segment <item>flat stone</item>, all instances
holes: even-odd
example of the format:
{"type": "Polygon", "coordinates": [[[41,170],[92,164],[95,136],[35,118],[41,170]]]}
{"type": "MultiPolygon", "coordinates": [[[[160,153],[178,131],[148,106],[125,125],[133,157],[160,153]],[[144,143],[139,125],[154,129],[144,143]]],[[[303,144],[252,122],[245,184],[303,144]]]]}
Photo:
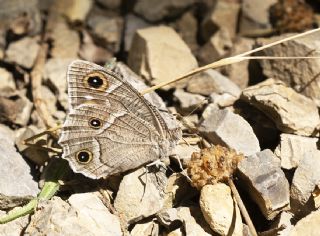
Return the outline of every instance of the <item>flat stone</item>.
{"type": "Polygon", "coordinates": [[[38,209],[31,218],[31,221],[26,230],[24,235],[31,236],[50,235],[54,236],[65,235],[83,235],[96,236],[100,235],[113,236],[122,235],[119,222],[116,216],[112,215],[104,205],[100,199],[92,193],[86,193],[82,194],[76,194],[69,199],[70,205],[58,197],[53,197],[50,201],[42,202],[38,205],[38,209]]]}
{"type": "Polygon", "coordinates": [[[279,130],[285,133],[290,133],[308,136],[320,135],[315,133],[317,125],[320,123],[320,119],[317,106],[312,100],[296,92],[291,88],[287,87],[283,82],[272,79],[269,79],[256,85],[246,88],[241,95],[241,99],[249,103],[257,108],[267,115],[270,119],[274,121],[279,130]]]}
{"type": "Polygon", "coordinates": [[[294,135],[282,133],[280,136],[281,140],[280,143],[275,150],[275,154],[281,159],[281,167],[285,169],[290,169],[295,168],[299,165],[300,161],[305,155],[309,155],[313,151],[317,150],[317,146],[318,138],[303,137],[303,136],[294,135]]]}
{"type": "Polygon", "coordinates": [[[320,210],[318,210],[313,212],[304,218],[297,222],[297,223],[293,229],[290,234],[290,236],[297,236],[304,235],[315,236],[319,234],[320,228],[320,210]]]}
{"type": "Polygon", "coordinates": [[[306,153],[300,161],[296,170],[293,177],[291,188],[291,197],[293,201],[297,204],[301,206],[305,205],[309,199],[316,186],[320,184],[320,174],[319,170],[320,166],[320,158],[319,160],[320,150],[313,150],[312,152],[306,153]]]}
{"type": "MultiPolygon", "coordinates": [[[[23,232],[29,222],[29,216],[27,215],[18,218],[12,221],[5,224],[0,224],[0,236],[19,236],[23,235],[23,232]]],[[[1,211],[0,212],[0,216],[5,215],[5,212],[1,211]]]]}
{"type": "MultiPolygon", "coordinates": [[[[179,36],[172,28],[164,26],[160,26],[156,27],[152,27],[138,30],[135,35],[133,40],[131,49],[129,53],[128,64],[133,70],[147,80],[153,85],[165,81],[176,78],[190,71],[198,66],[195,58],[188,47],[179,36]]],[[[178,85],[174,84],[164,87],[165,90],[178,85]]],[[[184,87],[187,82],[185,80],[180,83],[180,87],[184,87]]]]}
{"type": "Polygon", "coordinates": [[[16,91],[9,89],[2,89],[0,92],[0,121],[12,123],[18,125],[25,126],[28,122],[30,118],[33,105],[25,96],[22,91],[16,91]]]}
{"type": "Polygon", "coordinates": [[[4,209],[11,208],[22,203],[28,200],[37,195],[39,191],[37,182],[34,180],[32,175],[30,174],[31,170],[30,166],[26,163],[22,156],[16,151],[13,141],[8,141],[8,136],[4,136],[4,134],[0,132],[0,161],[1,169],[0,194],[0,209],[4,209]]]}
{"type": "MultiPolygon", "coordinates": [[[[305,59],[301,60],[258,60],[263,70],[263,74],[271,78],[275,78],[283,81],[286,85],[291,86],[299,93],[303,94],[311,98],[320,106],[320,85],[318,81],[318,76],[320,64],[320,60],[316,59],[305,59]]],[[[260,55],[273,57],[282,56],[310,56],[319,57],[320,55],[318,48],[320,47],[320,43],[317,39],[320,37],[320,33],[318,32],[305,37],[298,38],[267,49],[262,51],[260,55]],[[290,53],[294,51],[294,55],[290,53]]],[[[273,37],[266,39],[258,39],[258,45],[264,45],[286,37],[291,36],[287,34],[280,37],[273,37]]]]}
{"type": "Polygon", "coordinates": [[[200,205],[203,215],[207,222],[210,226],[212,230],[220,235],[236,235],[243,236],[243,225],[241,217],[240,211],[237,205],[234,201],[232,197],[230,187],[222,183],[218,183],[214,185],[206,185],[201,189],[200,200],[200,205]]]}
{"type": "Polygon", "coordinates": [[[272,28],[272,26],[270,20],[269,11],[270,7],[276,3],[277,3],[277,0],[268,0],[264,1],[256,0],[244,0],[242,3],[240,22],[239,28],[240,34],[245,35],[251,35],[251,34],[255,35],[256,31],[258,33],[264,32],[264,31],[268,33],[272,28]]]}
{"type": "Polygon", "coordinates": [[[8,87],[12,89],[12,90],[16,89],[16,86],[12,73],[11,73],[4,68],[0,68],[0,77],[1,81],[0,88],[1,89],[8,87]]]}
{"type": "Polygon", "coordinates": [[[91,9],[93,4],[93,0],[83,0],[79,1],[75,0],[55,0],[57,1],[53,1],[53,5],[51,6],[51,10],[55,11],[64,15],[71,21],[77,21],[84,22],[86,18],[91,9]]]}
{"type": "Polygon", "coordinates": [[[166,184],[167,180],[164,172],[161,167],[160,171],[156,172],[150,172],[150,166],[148,174],[146,168],[142,167],[126,175],[122,180],[120,184],[118,192],[114,202],[114,206],[117,212],[122,215],[124,220],[130,224],[131,223],[142,219],[154,214],[163,208],[164,201],[164,191],[166,184]]]}
{"type": "Polygon", "coordinates": [[[203,120],[200,124],[199,129],[200,133],[206,137],[211,143],[216,144],[220,144],[227,147],[231,148],[245,155],[251,155],[256,153],[260,151],[259,142],[254,133],[251,127],[248,122],[239,115],[235,114],[227,109],[220,110],[214,105],[209,104],[209,105],[205,110],[202,115],[203,120]]]}
{"type": "Polygon", "coordinates": [[[225,94],[225,93],[229,94],[237,99],[240,96],[241,92],[240,88],[233,82],[227,77],[223,75],[219,72],[215,70],[211,69],[194,76],[192,79],[188,81],[188,85],[186,89],[188,92],[193,93],[200,94],[206,96],[208,96],[213,93],[221,94],[225,94]]]}
{"type": "Polygon", "coordinates": [[[249,194],[259,207],[265,217],[269,220],[274,219],[280,212],[289,208],[289,184],[280,166],[280,161],[270,150],[266,149],[254,155],[252,155],[241,161],[238,166],[240,176],[243,181],[243,184],[249,194]]]}
{"type": "Polygon", "coordinates": [[[205,65],[211,63],[220,59],[226,56],[230,51],[233,45],[233,43],[228,31],[224,28],[220,28],[216,33],[212,35],[208,41],[199,51],[198,55],[199,59],[203,65],[205,65]]]}
{"type": "Polygon", "coordinates": [[[38,39],[35,37],[36,38],[28,37],[23,37],[23,38],[17,41],[15,41],[9,44],[8,48],[5,53],[5,60],[10,63],[15,63],[19,65],[28,69],[32,68],[38,53],[38,51],[40,47],[38,43],[38,39]],[[25,49],[27,48],[28,50],[25,49]]]}
{"type": "Polygon", "coordinates": [[[176,100],[179,104],[179,108],[180,113],[184,114],[188,114],[192,112],[196,109],[198,109],[200,110],[207,102],[206,98],[203,96],[202,95],[185,92],[183,89],[176,89],[174,93],[174,100],[176,100]]]}
{"type": "Polygon", "coordinates": [[[233,38],[235,36],[237,28],[239,9],[240,11],[240,3],[239,3],[235,1],[217,1],[215,5],[209,14],[206,16],[201,24],[201,32],[203,37],[206,41],[217,31],[222,28],[226,29],[229,35],[229,37],[233,38]]]}
{"type": "MultiPolygon", "coordinates": [[[[222,67],[222,71],[227,75],[229,79],[239,86],[242,90],[248,86],[249,80],[249,64],[250,60],[246,60],[244,61],[235,63],[222,67]]],[[[232,55],[237,55],[247,51],[253,50],[252,49],[255,42],[254,40],[248,38],[238,37],[233,43],[230,53],[232,55]]]]}
{"type": "Polygon", "coordinates": [[[159,225],[157,224],[153,221],[145,223],[137,224],[136,224],[130,233],[130,236],[140,236],[144,235],[153,236],[158,236],[159,234],[159,225]]]}
{"type": "Polygon", "coordinates": [[[125,17],[125,21],[124,38],[124,42],[125,46],[124,47],[125,51],[129,51],[131,47],[134,35],[138,29],[141,29],[146,28],[151,26],[151,24],[147,22],[143,19],[133,14],[127,14],[125,17]]]}
{"type": "Polygon", "coordinates": [[[118,52],[120,48],[122,30],[123,26],[123,19],[119,17],[103,16],[105,15],[95,14],[90,14],[90,16],[88,20],[88,25],[91,29],[93,34],[97,39],[101,41],[101,46],[102,46],[113,52],[118,52]]]}
{"type": "Polygon", "coordinates": [[[170,17],[175,17],[180,14],[187,8],[194,4],[197,1],[193,0],[174,0],[176,1],[168,0],[164,0],[160,2],[156,0],[138,0],[135,5],[134,8],[134,12],[139,15],[140,15],[149,21],[154,22],[170,17]]]}

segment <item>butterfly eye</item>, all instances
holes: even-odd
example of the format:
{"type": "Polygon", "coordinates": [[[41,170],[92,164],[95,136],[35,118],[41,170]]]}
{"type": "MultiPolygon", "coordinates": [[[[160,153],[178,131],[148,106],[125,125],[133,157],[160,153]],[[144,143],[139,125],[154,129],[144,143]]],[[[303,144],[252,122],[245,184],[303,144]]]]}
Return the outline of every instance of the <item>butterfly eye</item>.
{"type": "Polygon", "coordinates": [[[96,118],[91,118],[89,121],[89,126],[95,129],[100,129],[98,128],[102,127],[102,121],[100,119],[96,118]]]}
{"type": "Polygon", "coordinates": [[[108,85],[108,84],[107,80],[103,74],[96,72],[90,74],[86,77],[85,78],[85,82],[88,87],[96,89],[106,89],[108,85]]]}
{"type": "Polygon", "coordinates": [[[84,164],[85,164],[89,163],[92,159],[92,153],[86,150],[82,150],[76,153],[76,159],[79,163],[84,164]]]}

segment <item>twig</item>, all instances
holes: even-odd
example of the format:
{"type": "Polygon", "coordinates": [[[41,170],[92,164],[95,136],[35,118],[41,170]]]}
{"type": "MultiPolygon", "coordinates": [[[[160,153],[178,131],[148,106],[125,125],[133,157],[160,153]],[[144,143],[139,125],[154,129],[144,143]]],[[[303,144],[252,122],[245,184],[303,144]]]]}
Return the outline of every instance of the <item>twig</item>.
{"type": "Polygon", "coordinates": [[[247,211],[243,202],[235,185],[234,184],[233,180],[230,178],[228,178],[228,183],[230,187],[236,201],[242,214],[244,219],[248,226],[250,231],[253,236],[257,236],[258,235],[255,228],[247,211]]]}

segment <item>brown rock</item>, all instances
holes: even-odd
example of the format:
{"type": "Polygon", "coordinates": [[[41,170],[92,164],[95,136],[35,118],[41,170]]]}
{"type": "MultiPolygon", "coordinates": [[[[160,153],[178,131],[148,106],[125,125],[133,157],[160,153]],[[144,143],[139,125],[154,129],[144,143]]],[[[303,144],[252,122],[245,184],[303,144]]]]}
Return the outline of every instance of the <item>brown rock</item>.
{"type": "Polygon", "coordinates": [[[240,8],[240,4],[238,2],[234,1],[216,1],[216,3],[212,10],[206,17],[203,21],[201,27],[201,32],[203,37],[206,41],[216,32],[220,29],[223,28],[227,31],[230,38],[232,38],[235,36],[237,27],[238,17],[239,12],[240,8]]]}
{"type": "Polygon", "coordinates": [[[244,181],[243,184],[253,200],[256,202],[263,214],[268,220],[272,219],[282,211],[289,209],[289,184],[286,178],[284,173],[281,169],[280,162],[274,155],[270,150],[266,149],[241,161],[238,167],[241,179],[244,181]]]}
{"type": "MultiPolygon", "coordinates": [[[[319,74],[320,60],[316,59],[303,59],[299,60],[261,60],[259,61],[262,67],[264,75],[268,77],[279,79],[283,81],[286,85],[291,86],[299,93],[301,93],[315,100],[318,106],[320,105],[320,85],[318,75],[319,74]]],[[[319,57],[320,55],[319,50],[320,44],[319,40],[320,34],[319,32],[308,36],[296,39],[290,41],[262,51],[261,55],[274,57],[279,56],[312,56],[319,57]]],[[[273,37],[269,39],[260,39],[258,43],[262,45],[272,42],[288,35],[284,35],[280,37],[273,37]]]]}
{"type": "Polygon", "coordinates": [[[253,86],[246,88],[240,98],[249,103],[265,113],[268,117],[274,121],[278,129],[283,132],[309,136],[320,136],[316,132],[316,126],[320,123],[320,119],[317,106],[312,100],[296,92],[292,88],[286,87],[283,82],[272,79],[270,79],[253,86]]]}
{"type": "MultiPolygon", "coordinates": [[[[175,78],[184,74],[197,67],[197,62],[194,56],[192,55],[190,50],[175,31],[172,28],[164,26],[160,26],[156,27],[152,27],[138,30],[133,40],[131,49],[129,53],[128,64],[135,72],[141,75],[152,84],[157,84],[164,81],[175,78]]],[[[185,85],[187,81],[182,81],[181,86],[185,85]]],[[[174,85],[170,85],[172,88],[174,85]]],[[[167,85],[165,88],[169,88],[167,85]]]]}
{"type": "Polygon", "coordinates": [[[56,0],[51,7],[52,10],[60,13],[64,15],[71,21],[81,21],[81,22],[85,20],[93,4],[93,0],[83,0],[79,1],[75,0],[56,0]]]}

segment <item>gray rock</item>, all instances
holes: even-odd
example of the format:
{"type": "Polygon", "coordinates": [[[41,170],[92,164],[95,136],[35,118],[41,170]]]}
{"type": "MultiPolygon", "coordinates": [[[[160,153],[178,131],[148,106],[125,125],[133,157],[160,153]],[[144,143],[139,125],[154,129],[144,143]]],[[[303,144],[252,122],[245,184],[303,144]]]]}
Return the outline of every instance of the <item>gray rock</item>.
{"type": "Polygon", "coordinates": [[[206,98],[204,96],[196,94],[194,94],[186,92],[182,89],[176,89],[174,93],[174,100],[176,100],[179,104],[179,108],[180,113],[187,115],[197,109],[201,110],[201,109],[207,102],[206,98]]]}
{"type": "Polygon", "coordinates": [[[135,5],[134,8],[134,12],[143,17],[147,20],[153,22],[158,21],[164,18],[170,17],[174,17],[178,15],[182,12],[188,7],[192,5],[197,1],[193,0],[165,0],[158,2],[160,1],[154,0],[138,0],[135,5]]]}
{"type": "Polygon", "coordinates": [[[241,95],[241,99],[249,103],[257,108],[267,115],[270,119],[274,121],[278,129],[285,133],[290,133],[308,136],[320,135],[316,133],[316,127],[320,124],[320,119],[317,106],[312,100],[296,92],[291,88],[287,87],[283,82],[272,79],[269,79],[256,85],[246,88],[241,95]]]}
{"type": "Polygon", "coordinates": [[[31,217],[31,221],[26,230],[24,235],[31,236],[50,235],[54,236],[63,235],[86,235],[93,236],[104,235],[111,236],[122,235],[118,218],[110,213],[99,198],[93,193],[85,193],[83,194],[76,194],[69,198],[70,205],[58,197],[53,197],[50,201],[43,202],[38,205],[38,211],[31,217]]]}
{"type": "Polygon", "coordinates": [[[16,89],[16,85],[12,74],[4,68],[0,68],[0,81],[1,79],[0,89],[2,89],[8,87],[12,89],[12,90],[16,89]]]}
{"type": "Polygon", "coordinates": [[[119,17],[103,16],[105,15],[95,14],[91,14],[88,20],[88,25],[92,30],[93,34],[99,39],[102,41],[102,45],[106,48],[113,52],[118,52],[120,48],[121,39],[121,35],[123,26],[123,19],[119,17]]]}
{"type": "MultiPolygon", "coordinates": [[[[129,53],[128,64],[130,68],[145,79],[149,81],[152,85],[172,79],[182,75],[194,69],[198,66],[195,58],[188,47],[176,32],[172,28],[164,26],[160,26],[156,27],[153,27],[137,30],[133,40],[131,49],[129,53]]],[[[177,83],[165,87],[162,89],[167,89],[178,86],[177,85],[177,83]]],[[[185,80],[178,84],[181,87],[185,86],[186,82],[185,80]]]]}
{"type": "Polygon", "coordinates": [[[3,121],[23,126],[25,126],[28,122],[30,118],[33,105],[25,96],[22,91],[16,91],[9,89],[2,89],[0,92],[0,121],[3,121]]]}
{"type": "Polygon", "coordinates": [[[303,137],[303,136],[294,135],[282,133],[280,137],[281,137],[281,139],[280,143],[275,150],[275,154],[281,159],[281,167],[285,169],[289,169],[296,168],[299,164],[301,159],[306,155],[311,152],[315,150],[317,150],[317,144],[318,138],[303,137]]]}
{"type": "Polygon", "coordinates": [[[264,1],[256,0],[244,0],[242,3],[240,23],[239,28],[240,34],[244,35],[248,35],[255,34],[256,32],[260,33],[265,31],[269,32],[272,28],[271,22],[270,21],[269,10],[272,5],[278,2],[276,1],[278,0],[268,0],[264,1]]]}
{"type": "MultiPolygon", "coordinates": [[[[19,218],[13,221],[9,222],[5,224],[0,224],[0,236],[19,236],[23,235],[23,232],[29,222],[29,217],[28,215],[19,218]]],[[[6,213],[1,211],[0,212],[0,216],[4,215],[6,213]]]]}
{"type": "Polygon", "coordinates": [[[305,154],[298,165],[298,167],[295,172],[293,178],[291,188],[291,196],[292,200],[299,205],[305,205],[309,199],[316,186],[320,184],[320,174],[319,170],[320,166],[320,158],[319,160],[320,150],[315,150],[305,154]]]}
{"type": "Polygon", "coordinates": [[[125,18],[125,22],[124,41],[125,47],[124,45],[125,51],[129,51],[131,47],[134,35],[138,29],[141,29],[146,28],[151,26],[152,25],[141,18],[133,14],[127,14],[125,18]]]}
{"type": "Polygon", "coordinates": [[[199,146],[198,145],[194,145],[186,143],[180,143],[175,147],[174,151],[174,155],[181,161],[182,165],[184,165],[190,161],[192,153],[195,152],[199,152],[200,150],[199,146]]]}
{"type": "MultiPolygon", "coordinates": [[[[275,78],[283,81],[286,85],[291,86],[299,93],[301,93],[311,98],[316,102],[319,107],[320,103],[320,86],[317,81],[319,70],[320,60],[314,59],[308,59],[304,60],[278,60],[274,61],[268,60],[261,60],[259,61],[262,67],[264,75],[268,77],[275,78]]],[[[294,56],[312,56],[319,57],[320,54],[318,50],[320,46],[319,40],[320,34],[319,32],[307,36],[295,39],[267,49],[262,51],[260,55],[273,57],[282,56],[293,56],[289,53],[294,51],[294,56]]],[[[266,39],[261,39],[257,42],[262,45],[290,36],[288,35],[283,35],[280,37],[274,37],[266,39]]]]}
{"type": "Polygon", "coordinates": [[[168,209],[164,209],[157,213],[157,218],[161,225],[167,228],[168,229],[174,224],[178,222],[176,221],[180,221],[177,208],[166,208],[168,209]]]}
{"type": "Polygon", "coordinates": [[[240,88],[233,82],[228,78],[217,71],[212,69],[210,69],[206,71],[194,76],[191,80],[188,81],[187,91],[191,93],[201,94],[202,95],[207,96],[213,93],[214,92],[218,94],[225,94],[225,93],[229,94],[237,99],[240,96],[241,92],[240,88]]]}
{"type": "Polygon", "coordinates": [[[239,3],[235,1],[216,1],[216,3],[212,10],[205,18],[201,24],[201,32],[204,39],[204,40],[208,40],[215,32],[222,28],[225,28],[228,33],[229,37],[233,38],[235,36],[237,28],[238,16],[240,8],[240,3],[239,3]]]}
{"type": "Polygon", "coordinates": [[[251,197],[256,203],[259,207],[265,217],[269,220],[273,219],[277,215],[282,211],[289,209],[289,183],[280,167],[280,162],[270,150],[266,149],[254,155],[252,155],[241,161],[238,167],[239,173],[244,185],[251,197]]]}
{"type": "Polygon", "coordinates": [[[221,110],[217,108],[214,104],[210,104],[205,110],[202,115],[203,120],[200,124],[199,129],[200,133],[205,136],[208,140],[214,144],[220,144],[236,150],[236,151],[241,153],[245,155],[251,155],[256,153],[260,151],[259,142],[254,133],[249,123],[240,116],[226,109],[221,110]]]}
{"type": "Polygon", "coordinates": [[[28,37],[23,37],[23,38],[17,41],[10,43],[8,48],[5,53],[5,60],[10,63],[15,63],[19,65],[28,69],[32,68],[38,53],[38,51],[40,47],[38,43],[38,40],[35,36],[34,38],[28,37]],[[28,50],[25,49],[27,48],[28,50]]]}
{"type": "Polygon", "coordinates": [[[208,64],[218,60],[224,57],[228,54],[232,47],[233,43],[228,31],[224,28],[221,28],[221,29],[211,36],[211,37],[205,45],[199,50],[198,57],[202,64],[208,64]]]}
{"type": "Polygon", "coordinates": [[[164,191],[167,181],[165,174],[162,167],[160,167],[160,170],[156,172],[150,172],[150,166],[148,173],[146,168],[143,167],[138,169],[133,172],[126,175],[122,180],[119,187],[119,190],[115,199],[114,206],[118,213],[122,215],[124,220],[130,224],[154,214],[159,211],[163,207],[164,201],[164,191]]]}
{"type": "MultiPolygon", "coordinates": [[[[222,67],[222,71],[227,75],[229,79],[239,86],[242,89],[247,87],[249,82],[249,60],[246,60],[241,62],[235,63],[222,67]]],[[[247,51],[252,50],[253,46],[255,42],[254,40],[247,38],[237,38],[233,43],[233,45],[230,51],[231,56],[232,55],[237,55],[239,54],[247,51]]]]}
{"type": "Polygon", "coordinates": [[[316,236],[319,234],[320,228],[320,210],[318,210],[313,212],[304,218],[297,222],[297,223],[293,229],[290,234],[290,236],[296,236],[305,235],[312,236],[316,236]]]}
{"type": "Polygon", "coordinates": [[[31,170],[29,165],[25,161],[19,153],[17,153],[12,140],[10,141],[8,140],[8,136],[4,136],[4,134],[0,133],[0,162],[1,169],[0,194],[0,208],[5,209],[13,207],[37,195],[39,191],[36,180],[34,181],[33,177],[30,173],[31,170]]]}
{"type": "Polygon", "coordinates": [[[210,226],[212,230],[220,235],[234,235],[243,236],[243,225],[241,217],[240,211],[237,205],[234,201],[232,197],[230,187],[222,183],[218,183],[214,185],[206,185],[201,189],[200,200],[200,207],[204,217],[207,222],[210,226]]]}

